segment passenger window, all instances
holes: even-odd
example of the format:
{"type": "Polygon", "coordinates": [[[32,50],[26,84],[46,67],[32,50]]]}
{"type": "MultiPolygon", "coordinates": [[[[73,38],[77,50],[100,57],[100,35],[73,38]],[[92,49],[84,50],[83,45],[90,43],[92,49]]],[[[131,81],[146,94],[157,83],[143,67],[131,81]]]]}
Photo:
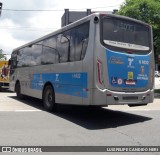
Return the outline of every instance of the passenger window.
{"type": "Polygon", "coordinates": [[[42,50],[42,42],[39,42],[37,43],[33,45],[32,44],[31,52],[32,50],[31,57],[31,64],[34,65],[40,65],[41,64],[42,50]]]}
{"type": "Polygon", "coordinates": [[[81,25],[75,29],[75,61],[78,61],[83,59],[85,55],[87,48],[88,44],[89,32],[89,23],[86,23],[81,25]]]}
{"type": "Polygon", "coordinates": [[[42,64],[54,64],[59,62],[59,54],[56,48],[56,37],[54,37],[56,36],[52,37],[48,39],[46,39],[43,43],[43,49],[42,60],[42,64]]]}
{"type": "Polygon", "coordinates": [[[69,45],[70,43],[69,44],[70,38],[70,37],[68,33],[62,33],[64,34],[59,34],[57,38],[57,50],[59,54],[60,58],[60,62],[67,62],[68,60],[69,45]]]}

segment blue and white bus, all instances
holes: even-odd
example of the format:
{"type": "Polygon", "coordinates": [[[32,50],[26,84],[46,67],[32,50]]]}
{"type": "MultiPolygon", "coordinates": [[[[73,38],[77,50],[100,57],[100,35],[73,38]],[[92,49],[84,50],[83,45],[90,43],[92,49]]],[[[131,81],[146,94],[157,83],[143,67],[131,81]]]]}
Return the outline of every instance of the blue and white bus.
{"type": "Polygon", "coordinates": [[[154,87],[154,57],[152,35],[152,29],[150,25],[137,20],[126,17],[110,14],[95,13],[64,27],[59,30],[13,50],[11,61],[10,90],[15,91],[18,98],[22,99],[24,95],[42,99],[45,107],[49,111],[54,111],[56,108],[58,103],[66,104],[99,106],[116,105],[122,105],[126,104],[130,106],[134,106],[145,105],[153,102],[154,96],[153,85],[154,87]]]}

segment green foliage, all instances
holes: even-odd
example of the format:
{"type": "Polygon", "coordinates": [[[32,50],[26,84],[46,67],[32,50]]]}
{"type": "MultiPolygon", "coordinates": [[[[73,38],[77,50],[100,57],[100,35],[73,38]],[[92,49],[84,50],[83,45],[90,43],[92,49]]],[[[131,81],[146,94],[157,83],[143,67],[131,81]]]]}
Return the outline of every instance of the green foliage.
{"type": "Polygon", "coordinates": [[[5,55],[4,56],[3,51],[4,50],[0,49],[0,60],[6,60],[7,59],[5,55]]]}
{"type": "Polygon", "coordinates": [[[156,89],[155,88],[154,93],[160,93],[160,89],[156,89]]]}
{"type": "Polygon", "coordinates": [[[125,1],[121,6],[119,12],[118,10],[118,14],[126,16],[140,20],[145,22],[151,25],[153,29],[153,33],[154,49],[157,54],[159,53],[160,55],[160,0],[125,0],[125,1]]]}

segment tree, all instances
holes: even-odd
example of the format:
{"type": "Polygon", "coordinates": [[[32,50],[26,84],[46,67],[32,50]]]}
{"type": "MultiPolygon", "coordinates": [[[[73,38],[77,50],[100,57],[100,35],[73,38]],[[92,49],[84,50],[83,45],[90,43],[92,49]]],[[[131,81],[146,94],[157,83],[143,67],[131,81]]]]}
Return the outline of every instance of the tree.
{"type": "Polygon", "coordinates": [[[153,33],[154,49],[155,53],[157,54],[159,53],[160,55],[160,0],[125,0],[125,1],[121,6],[119,12],[118,10],[118,14],[126,16],[140,20],[145,22],[151,25],[153,29],[153,33]]]}
{"type": "Polygon", "coordinates": [[[0,60],[7,60],[6,56],[3,54],[3,50],[1,48],[0,51],[0,60]]]}

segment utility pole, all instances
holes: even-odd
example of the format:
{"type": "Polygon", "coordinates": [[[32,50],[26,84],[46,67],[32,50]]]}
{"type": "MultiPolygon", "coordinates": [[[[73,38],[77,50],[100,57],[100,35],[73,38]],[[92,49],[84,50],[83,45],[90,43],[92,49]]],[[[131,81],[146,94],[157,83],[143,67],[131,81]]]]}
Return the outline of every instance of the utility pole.
{"type": "Polygon", "coordinates": [[[0,17],[1,15],[2,7],[3,3],[0,2],[0,17]]]}

